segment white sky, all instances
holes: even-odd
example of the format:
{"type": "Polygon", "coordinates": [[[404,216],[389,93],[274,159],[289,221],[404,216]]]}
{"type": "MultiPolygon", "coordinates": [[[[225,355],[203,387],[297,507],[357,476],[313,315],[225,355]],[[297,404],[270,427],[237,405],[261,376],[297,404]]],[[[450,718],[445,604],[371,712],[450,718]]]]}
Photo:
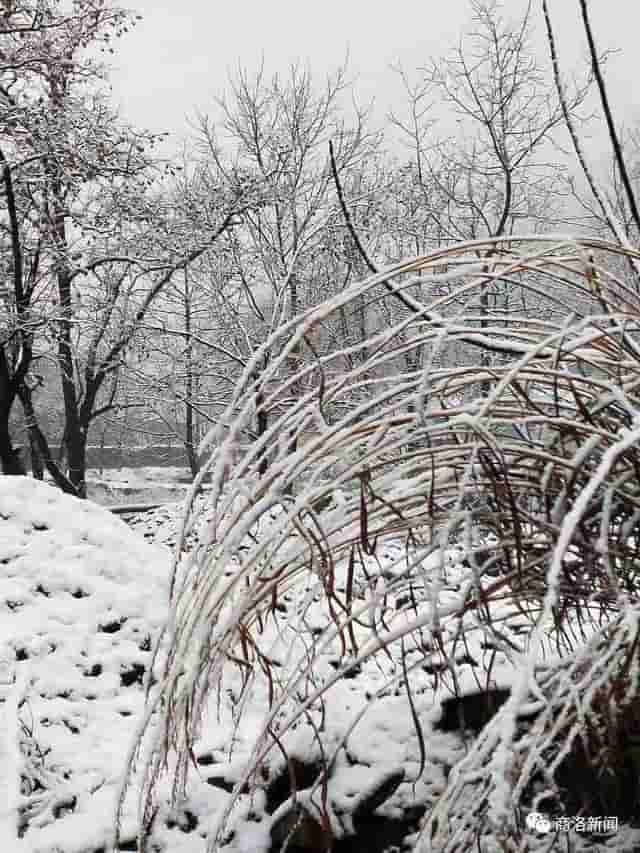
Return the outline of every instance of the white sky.
{"type": "MultiPolygon", "coordinates": [[[[375,98],[375,118],[381,124],[391,107],[399,111],[403,104],[402,86],[389,65],[399,60],[407,70],[416,69],[427,57],[441,55],[455,42],[470,18],[470,0],[396,0],[376,3],[369,0],[269,0],[227,0],[216,3],[207,0],[130,0],[125,5],[144,16],[136,28],[118,43],[112,80],[115,99],[121,104],[125,116],[136,125],[183,135],[196,110],[212,113],[214,97],[225,89],[229,72],[241,65],[250,72],[258,68],[264,55],[266,72],[285,71],[296,60],[308,62],[319,82],[343,61],[348,48],[350,72],[357,78],[355,90],[360,104],[375,98]]],[[[640,14],[639,0],[591,0],[590,7],[599,50],[620,49],[609,61],[606,74],[619,119],[628,125],[640,117],[640,93],[634,97],[633,85],[637,77],[637,37],[640,14]]],[[[578,0],[549,0],[562,48],[563,69],[569,74],[585,55],[578,0]]],[[[540,57],[546,62],[546,46],[542,38],[541,0],[533,0],[533,17],[539,34],[540,57]]],[[[509,15],[517,16],[524,0],[504,0],[503,7],[509,15]]]]}

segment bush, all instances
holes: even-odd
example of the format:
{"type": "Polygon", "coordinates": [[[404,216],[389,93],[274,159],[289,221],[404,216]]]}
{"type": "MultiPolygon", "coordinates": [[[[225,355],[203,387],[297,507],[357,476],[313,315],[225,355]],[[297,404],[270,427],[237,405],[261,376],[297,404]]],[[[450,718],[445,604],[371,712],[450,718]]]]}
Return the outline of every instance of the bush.
{"type": "MultiPolygon", "coordinates": [[[[625,788],[638,781],[640,766],[621,757],[621,738],[638,729],[638,550],[640,546],[640,301],[616,270],[621,257],[640,257],[604,242],[540,237],[455,246],[389,269],[319,305],[275,333],[256,354],[230,404],[209,464],[213,482],[210,533],[193,559],[175,565],[170,649],[155,705],[161,720],[146,769],[149,810],[155,783],[170,752],[177,754],[177,791],[181,788],[207,701],[223,694],[226,673],[235,666],[243,674],[237,712],[241,716],[259,685],[269,693],[270,709],[245,770],[244,782],[252,778],[267,754],[304,717],[311,719],[334,683],[371,659],[391,655],[401,666],[382,686],[399,688],[414,711],[412,688],[417,668],[440,654],[443,684],[457,685],[457,655],[470,631],[479,631],[512,662],[511,695],[452,772],[445,792],[426,818],[416,849],[469,850],[483,832],[504,848],[522,843],[521,807],[531,807],[532,783],[542,776],[549,787],[561,789],[563,760],[572,751],[575,766],[589,767],[585,787],[564,809],[597,806],[633,814],[625,788]],[[339,310],[360,298],[375,312],[385,298],[395,319],[361,343],[361,363],[348,369],[342,351],[323,351],[324,333],[339,310]],[[238,437],[256,415],[256,400],[270,418],[269,427],[226,476],[238,437]],[[463,550],[467,572],[456,596],[441,596],[445,556],[453,545],[463,550]],[[382,281],[397,288],[449,294],[426,301],[419,311],[398,308],[382,281]],[[386,542],[405,542],[403,554],[383,576],[370,568],[386,542]],[[306,617],[321,599],[328,623],[321,634],[312,632],[306,617]],[[529,626],[517,643],[505,637],[505,626],[514,613],[529,626]],[[340,665],[328,675],[319,662],[332,647],[340,648],[340,665]],[[294,375],[286,372],[292,351],[311,354],[294,375]],[[534,728],[518,726],[517,717],[536,702],[534,728]],[[593,791],[607,772],[614,780],[596,804],[593,791]],[[274,643],[286,636],[288,655],[274,664],[274,643]],[[338,487],[344,498],[317,511],[321,499],[338,487]],[[258,381],[254,370],[267,351],[273,357],[258,381]],[[488,288],[502,296],[487,309],[481,294],[488,288]],[[503,310],[506,304],[522,306],[517,313],[503,310]]],[[[345,742],[325,748],[327,767],[345,742]]]]}

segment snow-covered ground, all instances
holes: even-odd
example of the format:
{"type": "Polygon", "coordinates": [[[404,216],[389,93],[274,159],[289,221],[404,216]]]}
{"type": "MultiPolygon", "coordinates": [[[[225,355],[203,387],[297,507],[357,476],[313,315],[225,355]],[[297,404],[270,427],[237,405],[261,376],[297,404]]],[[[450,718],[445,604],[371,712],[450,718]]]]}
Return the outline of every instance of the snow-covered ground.
{"type": "MultiPolygon", "coordinates": [[[[173,540],[179,523],[179,507],[157,510],[137,519],[133,530],[105,509],[70,497],[30,478],[0,477],[0,580],[2,689],[2,803],[2,849],[38,853],[81,853],[109,848],[116,797],[121,783],[125,760],[144,704],[143,682],[153,646],[166,616],[170,549],[143,541],[154,532],[160,540],[173,540]]],[[[385,805],[389,814],[399,815],[410,800],[434,797],[444,784],[443,768],[431,763],[415,789],[410,780],[417,775],[419,752],[406,702],[393,694],[382,697],[349,741],[349,761],[335,767],[330,782],[334,808],[346,815],[362,791],[402,768],[407,779],[385,805]]],[[[267,704],[246,716],[241,728],[234,728],[232,701],[226,704],[220,721],[204,728],[198,751],[200,770],[190,781],[188,818],[167,814],[156,835],[176,853],[203,850],[203,836],[227,804],[229,784],[237,779],[252,746],[252,725],[263,717],[267,704]],[[185,822],[195,824],[193,833],[184,833],[185,822]]],[[[228,849],[258,852],[266,847],[274,818],[265,814],[265,792],[256,794],[235,816],[237,831],[228,849]]],[[[347,679],[334,687],[327,723],[327,739],[337,743],[367,690],[373,689],[378,674],[373,670],[367,678],[347,679]]],[[[291,753],[310,763],[318,757],[308,727],[301,726],[287,745],[291,753]]],[[[432,755],[441,754],[443,765],[451,764],[459,746],[451,735],[439,735],[439,744],[432,744],[432,755]]],[[[134,840],[136,803],[133,798],[125,814],[123,841],[134,840]]],[[[283,758],[273,755],[265,772],[273,777],[282,770],[283,758]]]]}
{"type": "Polygon", "coordinates": [[[2,714],[2,777],[7,799],[2,795],[2,850],[73,851],[96,850],[105,845],[111,827],[114,794],[122,773],[122,762],[134,722],[144,705],[142,682],[155,638],[165,619],[169,557],[165,550],[146,543],[118,518],[90,502],[66,496],[51,487],[28,478],[0,477],[0,645],[2,714]]]}
{"type": "MultiPolygon", "coordinates": [[[[0,712],[3,718],[0,727],[0,849],[22,853],[94,853],[109,850],[116,802],[127,757],[145,703],[143,680],[151,665],[151,652],[167,617],[170,548],[175,544],[182,511],[179,503],[137,516],[130,526],[104,508],[66,496],[51,487],[28,478],[0,477],[0,712]]],[[[347,850],[382,850],[382,846],[356,848],[348,839],[354,823],[364,825],[363,802],[391,823],[431,806],[443,790],[449,770],[466,752],[460,736],[435,729],[442,701],[453,687],[443,679],[437,654],[430,665],[423,649],[407,649],[407,665],[420,661],[412,672],[413,711],[401,686],[383,687],[402,673],[397,658],[371,660],[333,686],[326,696],[322,748],[337,751],[325,792],[335,837],[347,839],[347,850]],[[423,756],[413,713],[418,714],[427,748],[423,756]],[[354,725],[363,704],[369,711],[354,725]]],[[[181,853],[202,853],[206,838],[228,807],[233,786],[238,784],[268,710],[267,682],[257,688],[241,720],[236,713],[242,694],[242,673],[230,666],[225,693],[211,704],[200,734],[185,799],[177,810],[168,809],[168,789],[163,787],[152,830],[155,849],[181,853]]],[[[240,799],[229,823],[233,830],[222,847],[229,853],[265,853],[289,809],[287,789],[279,781],[288,774],[284,755],[273,749],[262,762],[261,777],[240,799]]],[[[461,693],[486,683],[486,672],[496,686],[509,686],[514,674],[507,656],[490,644],[482,630],[470,630],[457,669],[461,693]]],[[[286,737],[286,753],[301,766],[299,802],[322,796],[312,790],[322,756],[312,727],[302,720],[286,737]]],[[[442,599],[459,595],[463,553],[451,548],[442,567],[442,599]]],[[[125,803],[121,849],[135,849],[137,804],[135,782],[125,803]]],[[[376,556],[376,566],[392,573],[402,561],[403,544],[388,541],[376,556]]],[[[305,624],[318,637],[330,622],[319,602],[306,603],[305,624]]],[[[295,640],[273,622],[272,655],[284,661],[295,640]]],[[[527,628],[525,616],[512,613],[501,628],[512,643],[520,643],[527,628]]],[[[316,675],[323,680],[338,667],[338,642],[318,657],[316,675]]],[[[336,583],[340,585],[344,567],[336,566],[336,583]]]]}
{"type": "Polygon", "coordinates": [[[121,468],[98,470],[90,468],[87,472],[87,486],[89,498],[95,502],[107,506],[147,502],[148,503],[164,503],[173,502],[183,499],[187,491],[190,480],[187,469],[179,467],[144,467],[140,468],[121,468]]]}

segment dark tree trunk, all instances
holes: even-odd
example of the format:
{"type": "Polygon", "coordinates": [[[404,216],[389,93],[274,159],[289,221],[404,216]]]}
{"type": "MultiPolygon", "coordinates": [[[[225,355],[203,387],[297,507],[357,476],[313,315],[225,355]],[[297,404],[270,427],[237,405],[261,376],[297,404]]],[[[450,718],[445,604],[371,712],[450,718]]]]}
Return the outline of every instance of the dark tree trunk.
{"type": "Polygon", "coordinates": [[[54,459],[47,440],[39,427],[33,405],[31,392],[27,385],[22,385],[19,391],[19,395],[23,408],[31,446],[32,464],[34,475],[37,479],[43,479],[43,467],[45,467],[55,484],[65,493],[76,495],[76,490],[62,471],[60,465],[54,459]]]}
{"type": "Polygon", "coordinates": [[[70,430],[67,439],[68,478],[75,490],[75,494],[79,497],[86,498],[87,494],[86,487],[86,442],[87,434],[85,429],[79,424],[70,430]]]}
{"type": "Polygon", "coordinates": [[[184,298],[184,318],[186,338],[186,347],[185,352],[186,366],[185,389],[185,449],[191,474],[195,478],[199,470],[199,461],[197,453],[196,427],[194,416],[194,400],[197,384],[196,367],[194,363],[192,328],[191,294],[188,277],[186,268],[184,274],[185,285],[184,298]]]}
{"type": "Polygon", "coordinates": [[[32,475],[35,479],[43,481],[44,477],[44,465],[42,457],[39,450],[37,439],[32,429],[29,430],[30,454],[32,475]]]}
{"type": "Polygon", "coordinates": [[[25,424],[29,439],[31,468],[34,479],[44,480],[44,466],[43,457],[39,447],[38,431],[32,399],[32,392],[25,382],[21,388],[18,395],[22,404],[25,420],[25,424]]]}
{"type": "MultiPolygon", "coordinates": [[[[14,334],[0,344],[0,466],[4,474],[13,475],[24,475],[26,472],[18,451],[13,448],[9,428],[9,418],[18,391],[26,376],[32,356],[30,336],[19,323],[14,334]]],[[[2,166],[2,179],[11,243],[13,269],[12,273],[16,315],[19,322],[24,318],[28,308],[29,300],[23,286],[23,261],[19,220],[11,170],[3,151],[0,148],[0,162],[2,166]]]]}
{"type": "MultiPolygon", "coordinates": [[[[269,361],[269,356],[265,354],[260,373],[257,369],[252,377],[255,385],[256,433],[256,439],[258,440],[267,432],[268,426],[268,413],[264,407],[264,392],[260,384],[260,374],[266,371],[269,361]]],[[[269,460],[266,447],[260,451],[259,458],[259,476],[264,476],[268,470],[269,460]]]]}
{"type": "MultiPolygon", "coordinates": [[[[268,426],[268,417],[267,413],[264,409],[260,409],[257,413],[257,430],[258,438],[266,433],[268,426]]],[[[264,476],[268,469],[268,457],[265,448],[261,452],[259,467],[259,475],[264,476]]]]}
{"type": "Polygon", "coordinates": [[[86,497],[85,469],[86,455],[85,449],[86,441],[86,433],[81,426],[78,409],[78,401],[74,375],[75,369],[71,336],[71,313],[71,282],[67,270],[63,269],[58,272],[58,284],[61,312],[63,317],[58,340],[58,357],[61,379],[65,416],[65,437],[64,442],[67,460],[68,478],[78,497],[86,497]]]}
{"type": "Polygon", "coordinates": [[[191,356],[191,341],[188,345],[187,364],[187,370],[185,392],[185,450],[191,474],[194,478],[198,473],[199,469],[195,431],[193,403],[194,385],[193,366],[191,356]]]}
{"type": "Polygon", "coordinates": [[[8,361],[4,350],[4,346],[0,346],[0,466],[3,474],[10,475],[22,475],[26,473],[18,451],[14,449],[11,439],[9,427],[9,419],[15,396],[15,382],[10,375],[8,361]]]}
{"type": "Polygon", "coordinates": [[[185,445],[185,450],[190,471],[192,477],[195,478],[200,470],[199,462],[195,447],[192,442],[187,441],[185,445]]]}
{"type": "Polygon", "coordinates": [[[26,471],[21,459],[19,451],[14,448],[12,444],[9,429],[8,420],[9,416],[7,411],[0,413],[0,465],[2,469],[2,473],[6,475],[25,475],[26,471]]]}
{"type": "Polygon", "coordinates": [[[53,179],[53,193],[55,200],[54,228],[56,240],[60,253],[57,272],[57,281],[61,320],[59,324],[58,336],[58,362],[60,373],[65,416],[65,435],[64,442],[67,461],[68,479],[78,497],[86,498],[86,449],[87,431],[80,418],[78,393],[76,388],[75,363],[72,336],[73,317],[72,298],[72,278],[66,257],[68,245],[65,221],[65,207],[62,200],[63,195],[58,176],[53,179]]]}
{"type": "MultiPolygon", "coordinates": [[[[480,326],[483,331],[488,327],[489,295],[488,290],[488,283],[486,282],[481,285],[480,305],[481,313],[481,319],[480,326]]],[[[491,363],[491,358],[489,353],[483,349],[480,354],[481,360],[481,366],[483,370],[488,370],[491,363]]],[[[490,394],[491,381],[486,378],[481,381],[481,396],[486,397],[490,394]]]]}

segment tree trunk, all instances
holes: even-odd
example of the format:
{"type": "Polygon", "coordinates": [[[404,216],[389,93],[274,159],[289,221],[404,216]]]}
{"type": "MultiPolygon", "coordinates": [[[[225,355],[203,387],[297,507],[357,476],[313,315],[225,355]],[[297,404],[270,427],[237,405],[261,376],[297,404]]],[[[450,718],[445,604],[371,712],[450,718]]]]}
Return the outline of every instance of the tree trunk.
{"type": "Polygon", "coordinates": [[[25,423],[29,439],[31,468],[34,479],[44,480],[44,466],[43,457],[40,451],[38,436],[38,429],[35,418],[35,414],[32,401],[32,392],[25,382],[21,388],[18,394],[23,408],[25,423]]]}
{"type": "Polygon", "coordinates": [[[9,371],[8,361],[4,350],[4,346],[0,346],[0,465],[3,474],[14,475],[22,475],[26,473],[18,451],[13,448],[9,427],[9,419],[15,396],[15,386],[12,381],[9,371]]]}
{"type": "Polygon", "coordinates": [[[6,475],[25,475],[26,471],[21,459],[19,451],[15,449],[12,444],[9,429],[9,412],[2,412],[0,415],[0,465],[2,469],[2,473],[6,475]]]}
{"type": "MultiPolygon", "coordinates": [[[[259,384],[260,376],[266,370],[269,360],[269,356],[265,355],[260,371],[256,370],[252,377],[256,387],[255,396],[256,424],[256,441],[265,434],[268,428],[268,414],[264,407],[264,392],[262,388],[259,384]]],[[[263,448],[260,452],[259,457],[259,476],[264,476],[268,469],[269,461],[267,449],[263,448]]]]}
{"type": "Polygon", "coordinates": [[[192,477],[196,477],[199,471],[199,462],[195,447],[192,441],[187,441],[185,444],[185,451],[190,471],[192,477]]]}
{"type": "Polygon", "coordinates": [[[67,476],[78,497],[86,498],[86,450],[87,430],[80,420],[78,395],[76,385],[72,332],[73,323],[72,290],[72,278],[67,259],[68,243],[65,221],[65,208],[59,177],[55,176],[52,182],[55,212],[54,219],[54,230],[59,256],[57,272],[57,279],[60,314],[57,337],[58,347],[58,363],[60,374],[65,416],[65,433],[64,442],[66,453],[68,471],[67,476]]]}
{"type": "Polygon", "coordinates": [[[30,434],[30,446],[31,458],[32,474],[35,479],[43,481],[44,477],[44,464],[39,452],[37,445],[30,434]]]}
{"type": "Polygon", "coordinates": [[[78,429],[70,430],[67,442],[68,472],[68,478],[75,490],[77,496],[83,498],[87,498],[86,483],[86,453],[87,431],[78,424],[78,429]]]}
{"type": "Polygon", "coordinates": [[[195,434],[194,412],[192,403],[193,399],[193,392],[194,378],[192,372],[193,367],[189,356],[187,366],[185,402],[185,451],[192,476],[195,477],[199,470],[199,462],[197,452],[197,442],[195,434]]]}
{"type": "Polygon", "coordinates": [[[184,276],[185,283],[184,300],[184,318],[186,338],[185,358],[186,362],[185,391],[185,448],[191,475],[195,478],[199,470],[199,462],[196,450],[197,446],[195,431],[193,400],[197,383],[193,354],[191,298],[187,271],[185,267],[184,276]]]}
{"type": "Polygon", "coordinates": [[[31,470],[34,478],[41,481],[44,479],[44,465],[42,457],[39,450],[37,438],[31,427],[28,431],[30,447],[31,470]]]}
{"type": "MultiPolygon", "coordinates": [[[[481,286],[480,303],[480,309],[481,317],[480,326],[483,331],[488,327],[489,295],[488,290],[488,282],[484,282],[481,286]]],[[[490,368],[491,360],[491,356],[486,350],[482,349],[480,355],[481,370],[485,371],[490,368]]],[[[491,381],[487,378],[483,378],[481,385],[481,396],[484,398],[488,397],[491,387],[491,381]]],[[[487,264],[486,271],[488,272],[489,268],[487,264]]]]}
{"type": "Polygon", "coordinates": [[[42,466],[45,466],[54,483],[65,493],[76,495],[76,490],[61,470],[60,465],[54,460],[46,438],[38,425],[32,401],[31,391],[26,385],[22,385],[19,391],[19,396],[23,409],[31,446],[33,475],[38,479],[43,479],[43,473],[42,466]],[[36,471],[36,465],[39,470],[39,477],[36,471]]]}
{"type": "MultiPolygon", "coordinates": [[[[33,460],[37,459],[36,465],[46,467],[50,477],[59,489],[69,495],[77,494],[76,489],[63,474],[60,466],[54,459],[48,442],[37,421],[30,390],[26,385],[22,385],[18,394],[23,409],[31,446],[32,468],[34,464],[33,460]]],[[[34,469],[34,478],[42,480],[43,476],[37,476],[34,469]]]]}
{"type": "Polygon", "coordinates": [[[63,396],[65,416],[65,437],[64,441],[67,461],[68,479],[73,486],[78,497],[86,497],[86,429],[81,426],[78,409],[78,402],[74,376],[74,363],[71,336],[71,283],[67,271],[63,270],[58,273],[58,286],[61,310],[63,318],[58,339],[58,358],[63,396]]]}

